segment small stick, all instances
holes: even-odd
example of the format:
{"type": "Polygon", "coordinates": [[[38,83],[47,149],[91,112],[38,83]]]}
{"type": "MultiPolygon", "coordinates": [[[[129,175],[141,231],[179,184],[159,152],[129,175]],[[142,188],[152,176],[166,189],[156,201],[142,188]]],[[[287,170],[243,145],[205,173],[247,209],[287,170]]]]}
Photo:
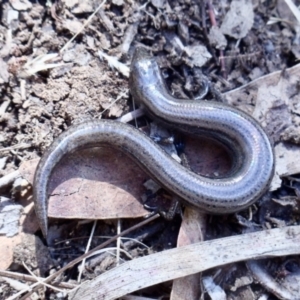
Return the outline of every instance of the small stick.
{"type": "MultiPolygon", "coordinates": [[[[227,79],[227,74],[224,57],[224,50],[220,49],[219,52],[219,60],[221,67],[221,71],[224,78],[227,79]]],[[[209,15],[212,26],[218,26],[215,16],[213,6],[210,0],[207,1],[209,15]]]]}
{"type": "MultiPolygon", "coordinates": [[[[90,255],[99,250],[102,249],[111,243],[115,241],[120,237],[126,235],[135,230],[155,220],[160,217],[159,214],[155,214],[147,219],[123,231],[120,234],[116,235],[100,245],[88,252],[82,255],[75,259],[59,270],[45,279],[42,283],[49,283],[59,275],[76,264],[80,262],[85,258],[89,257],[90,255]]],[[[42,285],[39,283],[28,293],[19,300],[26,299],[36,290],[42,285]]]]}

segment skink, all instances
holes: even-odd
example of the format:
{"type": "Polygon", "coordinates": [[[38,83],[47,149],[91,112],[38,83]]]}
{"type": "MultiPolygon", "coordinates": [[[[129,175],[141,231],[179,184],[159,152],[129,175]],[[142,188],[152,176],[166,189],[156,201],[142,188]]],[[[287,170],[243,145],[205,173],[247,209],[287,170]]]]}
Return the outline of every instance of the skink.
{"type": "Polygon", "coordinates": [[[232,213],[245,208],[260,198],[266,191],[272,178],[274,170],[274,163],[273,152],[269,139],[260,125],[249,115],[235,108],[219,102],[205,101],[179,100],[170,95],[165,86],[157,61],[141,48],[136,50],[131,64],[130,89],[134,99],[142,105],[147,112],[157,120],[168,126],[174,127],[188,134],[210,137],[222,142],[228,149],[234,162],[232,171],[227,177],[215,179],[206,177],[196,174],[182,166],[165,153],[161,148],[142,132],[132,126],[109,120],[96,120],[73,126],[59,136],[41,158],[35,174],[33,189],[35,208],[42,232],[47,238],[48,228],[47,212],[48,208],[48,182],[54,168],[64,156],[79,149],[92,147],[107,146],[119,149],[131,157],[157,182],[166,189],[180,197],[187,203],[209,213],[218,214],[232,213]]]}

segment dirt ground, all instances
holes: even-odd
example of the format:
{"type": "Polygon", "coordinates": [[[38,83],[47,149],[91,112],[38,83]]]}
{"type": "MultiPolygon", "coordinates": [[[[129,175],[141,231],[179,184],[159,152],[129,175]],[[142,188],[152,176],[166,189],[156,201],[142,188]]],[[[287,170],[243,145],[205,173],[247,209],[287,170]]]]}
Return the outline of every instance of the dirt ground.
{"type": "MultiPolygon", "coordinates": [[[[300,25],[287,0],[231,0],[215,1],[193,0],[109,0],[99,9],[100,1],[57,0],[53,1],[10,0],[0,2],[0,211],[2,270],[29,275],[28,268],[40,277],[47,277],[83,253],[94,222],[77,221],[80,217],[90,219],[80,211],[70,212],[66,206],[48,213],[54,218],[51,241],[48,248],[39,228],[33,209],[31,181],[15,175],[27,161],[30,177],[34,173],[36,162],[57,136],[72,124],[92,119],[116,119],[135,109],[130,92],[128,76],[131,59],[136,46],[144,46],[157,58],[168,88],[175,97],[200,101],[206,82],[211,87],[205,99],[213,99],[277,71],[289,82],[288,69],[297,65],[300,55],[300,25]],[[17,229],[1,230],[9,218],[15,218],[17,229]],[[14,217],[4,210],[9,205],[14,206],[14,217]],[[12,179],[1,183],[1,178],[7,179],[12,174],[12,179]],[[75,220],[65,220],[75,216],[75,220]]],[[[284,299],[286,289],[292,294],[291,299],[300,299],[299,278],[300,262],[298,257],[282,257],[261,262],[259,266],[269,283],[259,281],[254,267],[245,263],[236,263],[205,272],[203,276],[212,276],[216,285],[224,291],[226,297],[222,298],[208,292],[202,281],[196,298],[207,299],[284,299]]],[[[207,216],[205,239],[210,240],[257,230],[299,224],[299,179],[296,175],[284,177],[282,187],[269,193],[251,210],[251,219],[248,211],[228,216],[207,216]]],[[[126,241],[122,246],[134,258],[176,247],[181,218],[179,213],[172,221],[160,219],[130,235],[148,246],[126,241]]],[[[192,170],[205,175],[223,174],[228,168],[228,161],[222,149],[215,145],[213,151],[207,143],[197,144],[207,156],[194,158],[198,150],[186,150],[192,170]]],[[[285,116],[279,111],[278,115],[273,114],[273,123],[264,124],[274,144],[283,141],[288,144],[299,146],[299,113],[293,113],[294,131],[284,123],[285,116]]],[[[88,260],[82,276],[82,281],[93,278],[118,265],[115,256],[106,253],[88,260]]],[[[21,281],[19,277],[0,274],[0,299],[7,299],[25,288],[24,283],[30,284],[30,279],[21,281]]],[[[99,219],[90,248],[95,247],[117,232],[117,221],[99,219]]],[[[41,288],[30,294],[23,293],[18,299],[67,299],[66,294],[49,288],[41,288]]],[[[170,299],[172,283],[166,282],[136,294],[155,299],[170,299]]],[[[133,189],[137,184],[136,198],[141,197],[141,184],[148,176],[135,169],[127,171],[128,183],[135,181],[133,189]],[[138,184],[132,175],[139,177],[138,184]]],[[[58,279],[67,285],[59,287],[69,289],[77,285],[78,267],[73,267],[58,279]]],[[[136,224],[147,213],[140,207],[134,218],[123,220],[122,230],[136,224]]],[[[233,104],[249,112],[254,110],[256,102],[240,98],[233,104]]],[[[147,131],[150,119],[143,117],[137,123],[147,131]]],[[[294,95],[299,93],[299,79],[289,91],[294,95]]],[[[79,160],[84,167],[97,162],[83,161],[81,153],[79,160]]],[[[167,197],[161,191],[157,196],[160,202],[167,197]]],[[[77,165],[76,157],[70,157],[70,164],[77,165]]],[[[297,98],[292,105],[297,110],[297,98]]],[[[122,161],[122,154],[117,154],[118,159],[122,161]]],[[[121,259],[130,260],[125,254],[121,259]]],[[[57,207],[56,203],[54,198],[52,207],[57,207]]],[[[297,7],[300,1],[293,0],[297,7]]],[[[131,162],[125,161],[124,168],[131,162]]],[[[68,204],[74,208],[78,204],[68,204]]]]}

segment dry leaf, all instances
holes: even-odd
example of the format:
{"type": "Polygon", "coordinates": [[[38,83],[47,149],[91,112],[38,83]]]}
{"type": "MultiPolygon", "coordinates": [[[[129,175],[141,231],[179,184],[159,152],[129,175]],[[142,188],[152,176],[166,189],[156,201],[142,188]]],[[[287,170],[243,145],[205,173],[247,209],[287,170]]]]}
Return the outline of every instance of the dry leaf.
{"type": "Polygon", "coordinates": [[[300,95],[298,91],[299,87],[299,80],[300,64],[284,71],[278,71],[255,80],[248,84],[225,94],[228,103],[237,107],[253,115],[265,129],[271,138],[277,145],[275,148],[275,156],[277,159],[275,165],[275,175],[271,185],[271,190],[275,190],[281,186],[281,181],[280,177],[300,172],[300,161],[294,158],[300,156],[300,145],[289,145],[291,142],[296,144],[299,139],[298,132],[298,125],[300,122],[300,105],[300,95]],[[278,144],[283,141],[286,141],[287,143],[278,144]],[[282,147],[286,148],[283,151],[282,147]]]}
{"type": "Polygon", "coordinates": [[[240,39],[246,36],[253,25],[254,19],[254,14],[253,10],[252,1],[248,0],[233,0],[231,3],[230,9],[225,16],[221,28],[222,33],[228,35],[237,39],[240,39]]]}
{"type": "Polygon", "coordinates": [[[191,60],[192,65],[195,66],[199,67],[203,66],[206,62],[210,60],[212,56],[205,46],[201,45],[190,45],[192,46],[188,46],[184,47],[185,50],[187,54],[191,60]]]}
{"type": "Polygon", "coordinates": [[[92,280],[84,282],[80,287],[72,291],[69,295],[69,299],[76,300],[96,299],[109,300],[115,299],[144,288],[163,282],[204,271],[219,266],[239,261],[251,259],[258,259],[268,257],[277,257],[289,255],[295,255],[300,253],[299,244],[300,230],[300,226],[292,226],[284,228],[280,228],[245,234],[202,242],[178,248],[167,250],[132,260],[127,262],[104,273],[92,280]]]}
{"type": "Polygon", "coordinates": [[[16,203],[8,198],[2,197],[0,197],[0,235],[6,235],[7,237],[11,237],[16,235],[19,231],[19,221],[20,215],[22,211],[22,206],[16,203]]]}
{"type": "MultiPolygon", "coordinates": [[[[63,218],[104,219],[127,218],[132,218],[146,216],[149,212],[145,210],[140,202],[144,192],[143,183],[148,177],[133,161],[123,154],[118,151],[105,148],[96,148],[77,152],[73,155],[67,157],[56,167],[49,183],[49,191],[52,195],[49,199],[49,208],[48,213],[49,217],[63,218]]],[[[37,161],[30,161],[22,164],[20,170],[22,176],[32,183],[35,169],[37,161]]]]}
{"type": "MultiPolygon", "coordinates": [[[[206,214],[192,208],[185,208],[184,215],[180,229],[177,242],[177,247],[181,247],[187,245],[203,241],[204,239],[206,223],[206,214]]],[[[192,275],[173,280],[173,284],[170,300],[193,299],[200,299],[200,272],[192,275]]]]}
{"type": "Polygon", "coordinates": [[[22,11],[28,10],[32,8],[32,3],[30,1],[26,0],[11,0],[9,1],[11,5],[15,10],[22,11]]]}
{"type": "Polygon", "coordinates": [[[8,238],[4,236],[0,236],[0,254],[1,252],[0,268],[1,270],[5,270],[12,264],[13,260],[13,253],[14,249],[21,241],[21,236],[19,235],[17,235],[12,238],[8,238]]]}
{"type": "MultiPolygon", "coordinates": [[[[145,210],[140,202],[145,190],[143,184],[149,177],[134,162],[121,152],[107,148],[95,148],[78,152],[65,158],[55,169],[50,181],[49,191],[52,195],[49,199],[49,208],[48,213],[49,217],[64,218],[99,219],[131,218],[144,216],[150,212],[145,210]]],[[[198,140],[187,137],[185,141],[186,143],[186,153],[191,166],[194,171],[206,175],[221,175],[226,173],[229,168],[229,160],[227,159],[225,150],[219,147],[210,140],[198,140]]],[[[32,183],[37,161],[23,162],[19,170],[22,176],[32,183]]]]}

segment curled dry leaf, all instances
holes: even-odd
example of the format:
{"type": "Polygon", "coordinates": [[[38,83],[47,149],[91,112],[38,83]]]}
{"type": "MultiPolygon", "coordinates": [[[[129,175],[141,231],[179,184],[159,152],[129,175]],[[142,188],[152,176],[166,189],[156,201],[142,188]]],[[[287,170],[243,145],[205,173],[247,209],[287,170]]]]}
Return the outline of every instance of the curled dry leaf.
{"type": "Polygon", "coordinates": [[[295,174],[300,172],[300,161],[294,158],[300,155],[300,148],[299,143],[297,144],[299,131],[298,126],[300,122],[300,117],[299,113],[300,109],[299,103],[300,99],[299,88],[299,80],[300,64],[297,65],[284,71],[278,71],[259,78],[244,86],[226,93],[225,96],[229,104],[236,106],[254,116],[259,122],[264,127],[274,143],[276,143],[275,150],[276,163],[275,166],[275,175],[271,184],[271,190],[275,190],[280,187],[281,183],[280,177],[288,175],[295,174]],[[289,144],[294,142],[294,146],[289,144]]]}

